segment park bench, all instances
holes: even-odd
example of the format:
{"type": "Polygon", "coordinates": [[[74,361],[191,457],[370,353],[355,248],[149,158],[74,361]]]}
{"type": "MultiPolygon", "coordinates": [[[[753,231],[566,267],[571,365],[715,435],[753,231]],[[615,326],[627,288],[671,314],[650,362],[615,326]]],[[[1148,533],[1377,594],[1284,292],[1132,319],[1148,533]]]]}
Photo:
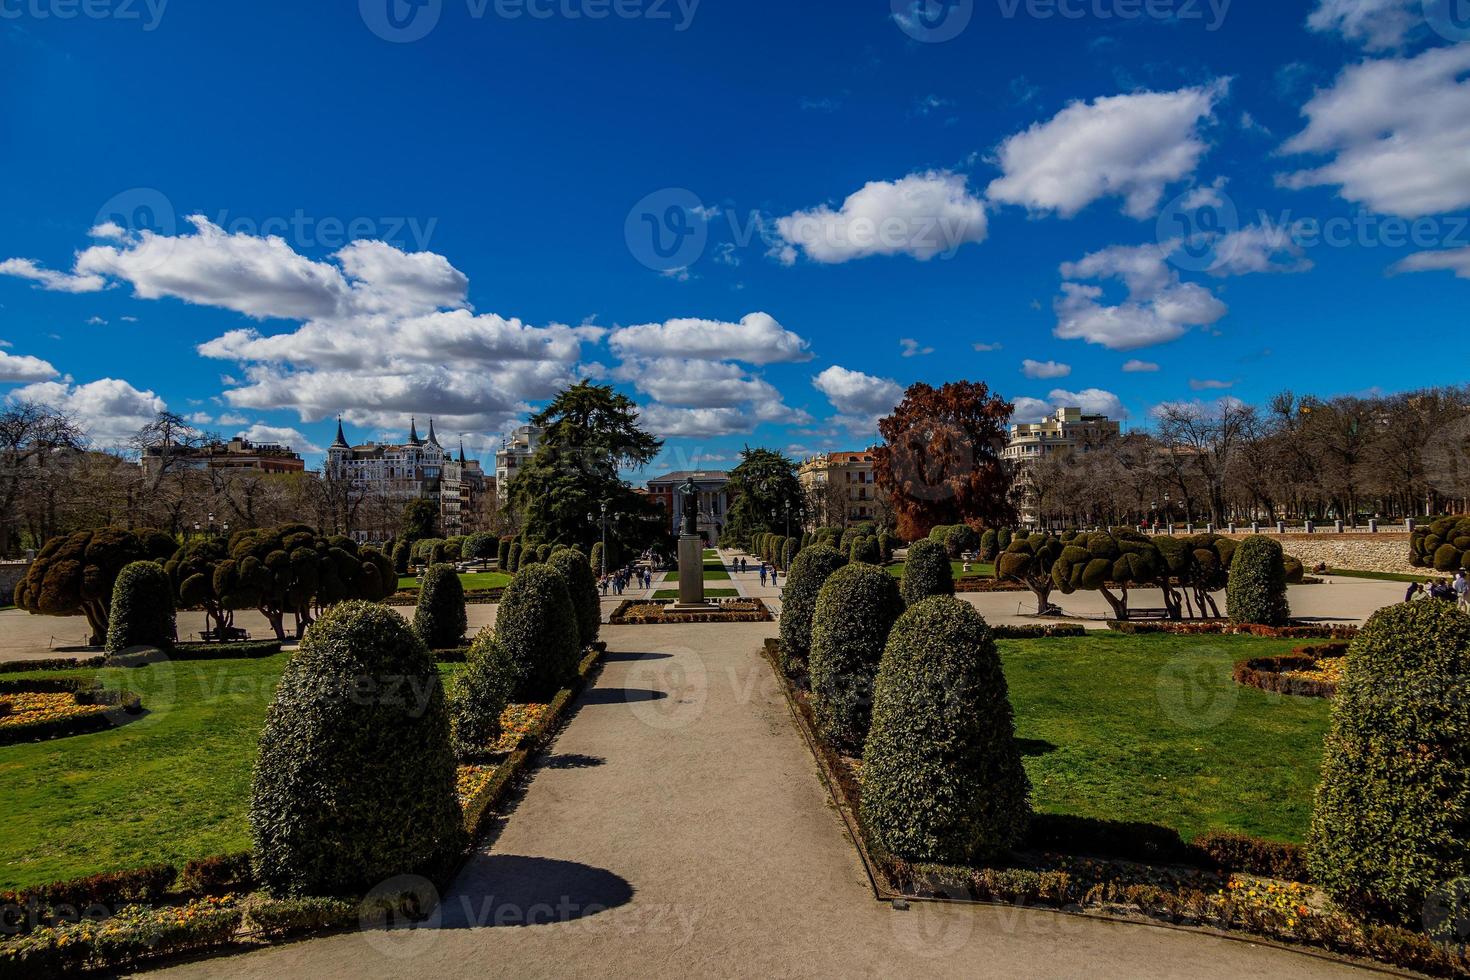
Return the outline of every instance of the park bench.
{"type": "Polygon", "coordinates": [[[1150,620],[1162,620],[1170,618],[1168,609],[1161,607],[1144,607],[1129,609],[1129,618],[1135,620],[1139,619],[1150,620]]]}
{"type": "Polygon", "coordinates": [[[199,634],[203,642],[233,642],[250,640],[250,635],[247,629],[236,627],[227,627],[217,630],[203,630],[199,634]]]}

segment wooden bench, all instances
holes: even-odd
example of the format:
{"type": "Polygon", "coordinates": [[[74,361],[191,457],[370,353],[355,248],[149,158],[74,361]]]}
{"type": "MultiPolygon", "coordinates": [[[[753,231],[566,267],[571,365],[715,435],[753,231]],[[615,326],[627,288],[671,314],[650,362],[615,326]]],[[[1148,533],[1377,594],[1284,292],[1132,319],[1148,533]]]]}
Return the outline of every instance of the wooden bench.
{"type": "Polygon", "coordinates": [[[204,630],[199,634],[203,642],[231,642],[246,641],[251,638],[247,629],[235,627],[227,627],[220,630],[204,630]]]}
{"type": "Polygon", "coordinates": [[[1129,610],[1129,618],[1133,620],[1141,619],[1148,620],[1164,620],[1169,618],[1169,609],[1160,607],[1145,607],[1143,608],[1135,608],[1129,610]]]}

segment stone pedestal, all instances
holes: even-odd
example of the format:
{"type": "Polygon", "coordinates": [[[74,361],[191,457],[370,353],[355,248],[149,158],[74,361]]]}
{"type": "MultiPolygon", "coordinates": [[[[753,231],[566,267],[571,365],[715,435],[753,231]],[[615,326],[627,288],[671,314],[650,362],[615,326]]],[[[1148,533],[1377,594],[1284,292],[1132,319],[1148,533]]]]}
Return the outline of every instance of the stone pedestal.
{"type": "Polygon", "coordinates": [[[705,608],[706,604],[704,591],[703,564],[704,539],[700,536],[684,534],[680,537],[678,546],[679,602],[673,607],[676,611],[686,607],[705,608]]]}

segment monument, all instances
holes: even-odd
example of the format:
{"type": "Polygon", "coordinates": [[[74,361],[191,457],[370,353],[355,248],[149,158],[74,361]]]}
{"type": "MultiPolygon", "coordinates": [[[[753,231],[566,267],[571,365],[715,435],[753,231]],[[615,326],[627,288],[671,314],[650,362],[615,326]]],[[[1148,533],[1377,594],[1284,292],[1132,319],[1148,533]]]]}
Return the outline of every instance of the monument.
{"type": "Polygon", "coordinates": [[[681,505],[681,521],[678,545],[679,602],[672,608],[676,611],[688,608],[706,608],[704,589],[703,566],[704,538],[698,533],[698,518],[699,514],[698,489],[691,476],[678,489],[681,505]]]}

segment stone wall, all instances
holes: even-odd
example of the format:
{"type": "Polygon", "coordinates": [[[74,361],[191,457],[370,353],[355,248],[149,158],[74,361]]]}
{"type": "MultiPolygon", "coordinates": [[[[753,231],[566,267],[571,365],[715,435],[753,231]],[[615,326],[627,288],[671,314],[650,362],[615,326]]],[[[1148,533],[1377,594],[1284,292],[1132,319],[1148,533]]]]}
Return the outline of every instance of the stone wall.
{"type": "Polygon", "coordinates": [[[27,561],[0,561],[0,605],[7,605],[11,603],[15,586],[26,574],[31,563],[27,561]]]}
{"type": "Polygon", "coordinates": [[[1410,563],[1409,535],[1403,531],[1371,533],[1337,533],[1330,529],[1311,534],[1300,533],[1266,534],[1281,542],[1285,551],[1301,560],[1309,571],[1320,562],[1330,567],[1351,570],[1422,574],[1433,574],[1431,570],[1414,568],[1410,563]]]}

